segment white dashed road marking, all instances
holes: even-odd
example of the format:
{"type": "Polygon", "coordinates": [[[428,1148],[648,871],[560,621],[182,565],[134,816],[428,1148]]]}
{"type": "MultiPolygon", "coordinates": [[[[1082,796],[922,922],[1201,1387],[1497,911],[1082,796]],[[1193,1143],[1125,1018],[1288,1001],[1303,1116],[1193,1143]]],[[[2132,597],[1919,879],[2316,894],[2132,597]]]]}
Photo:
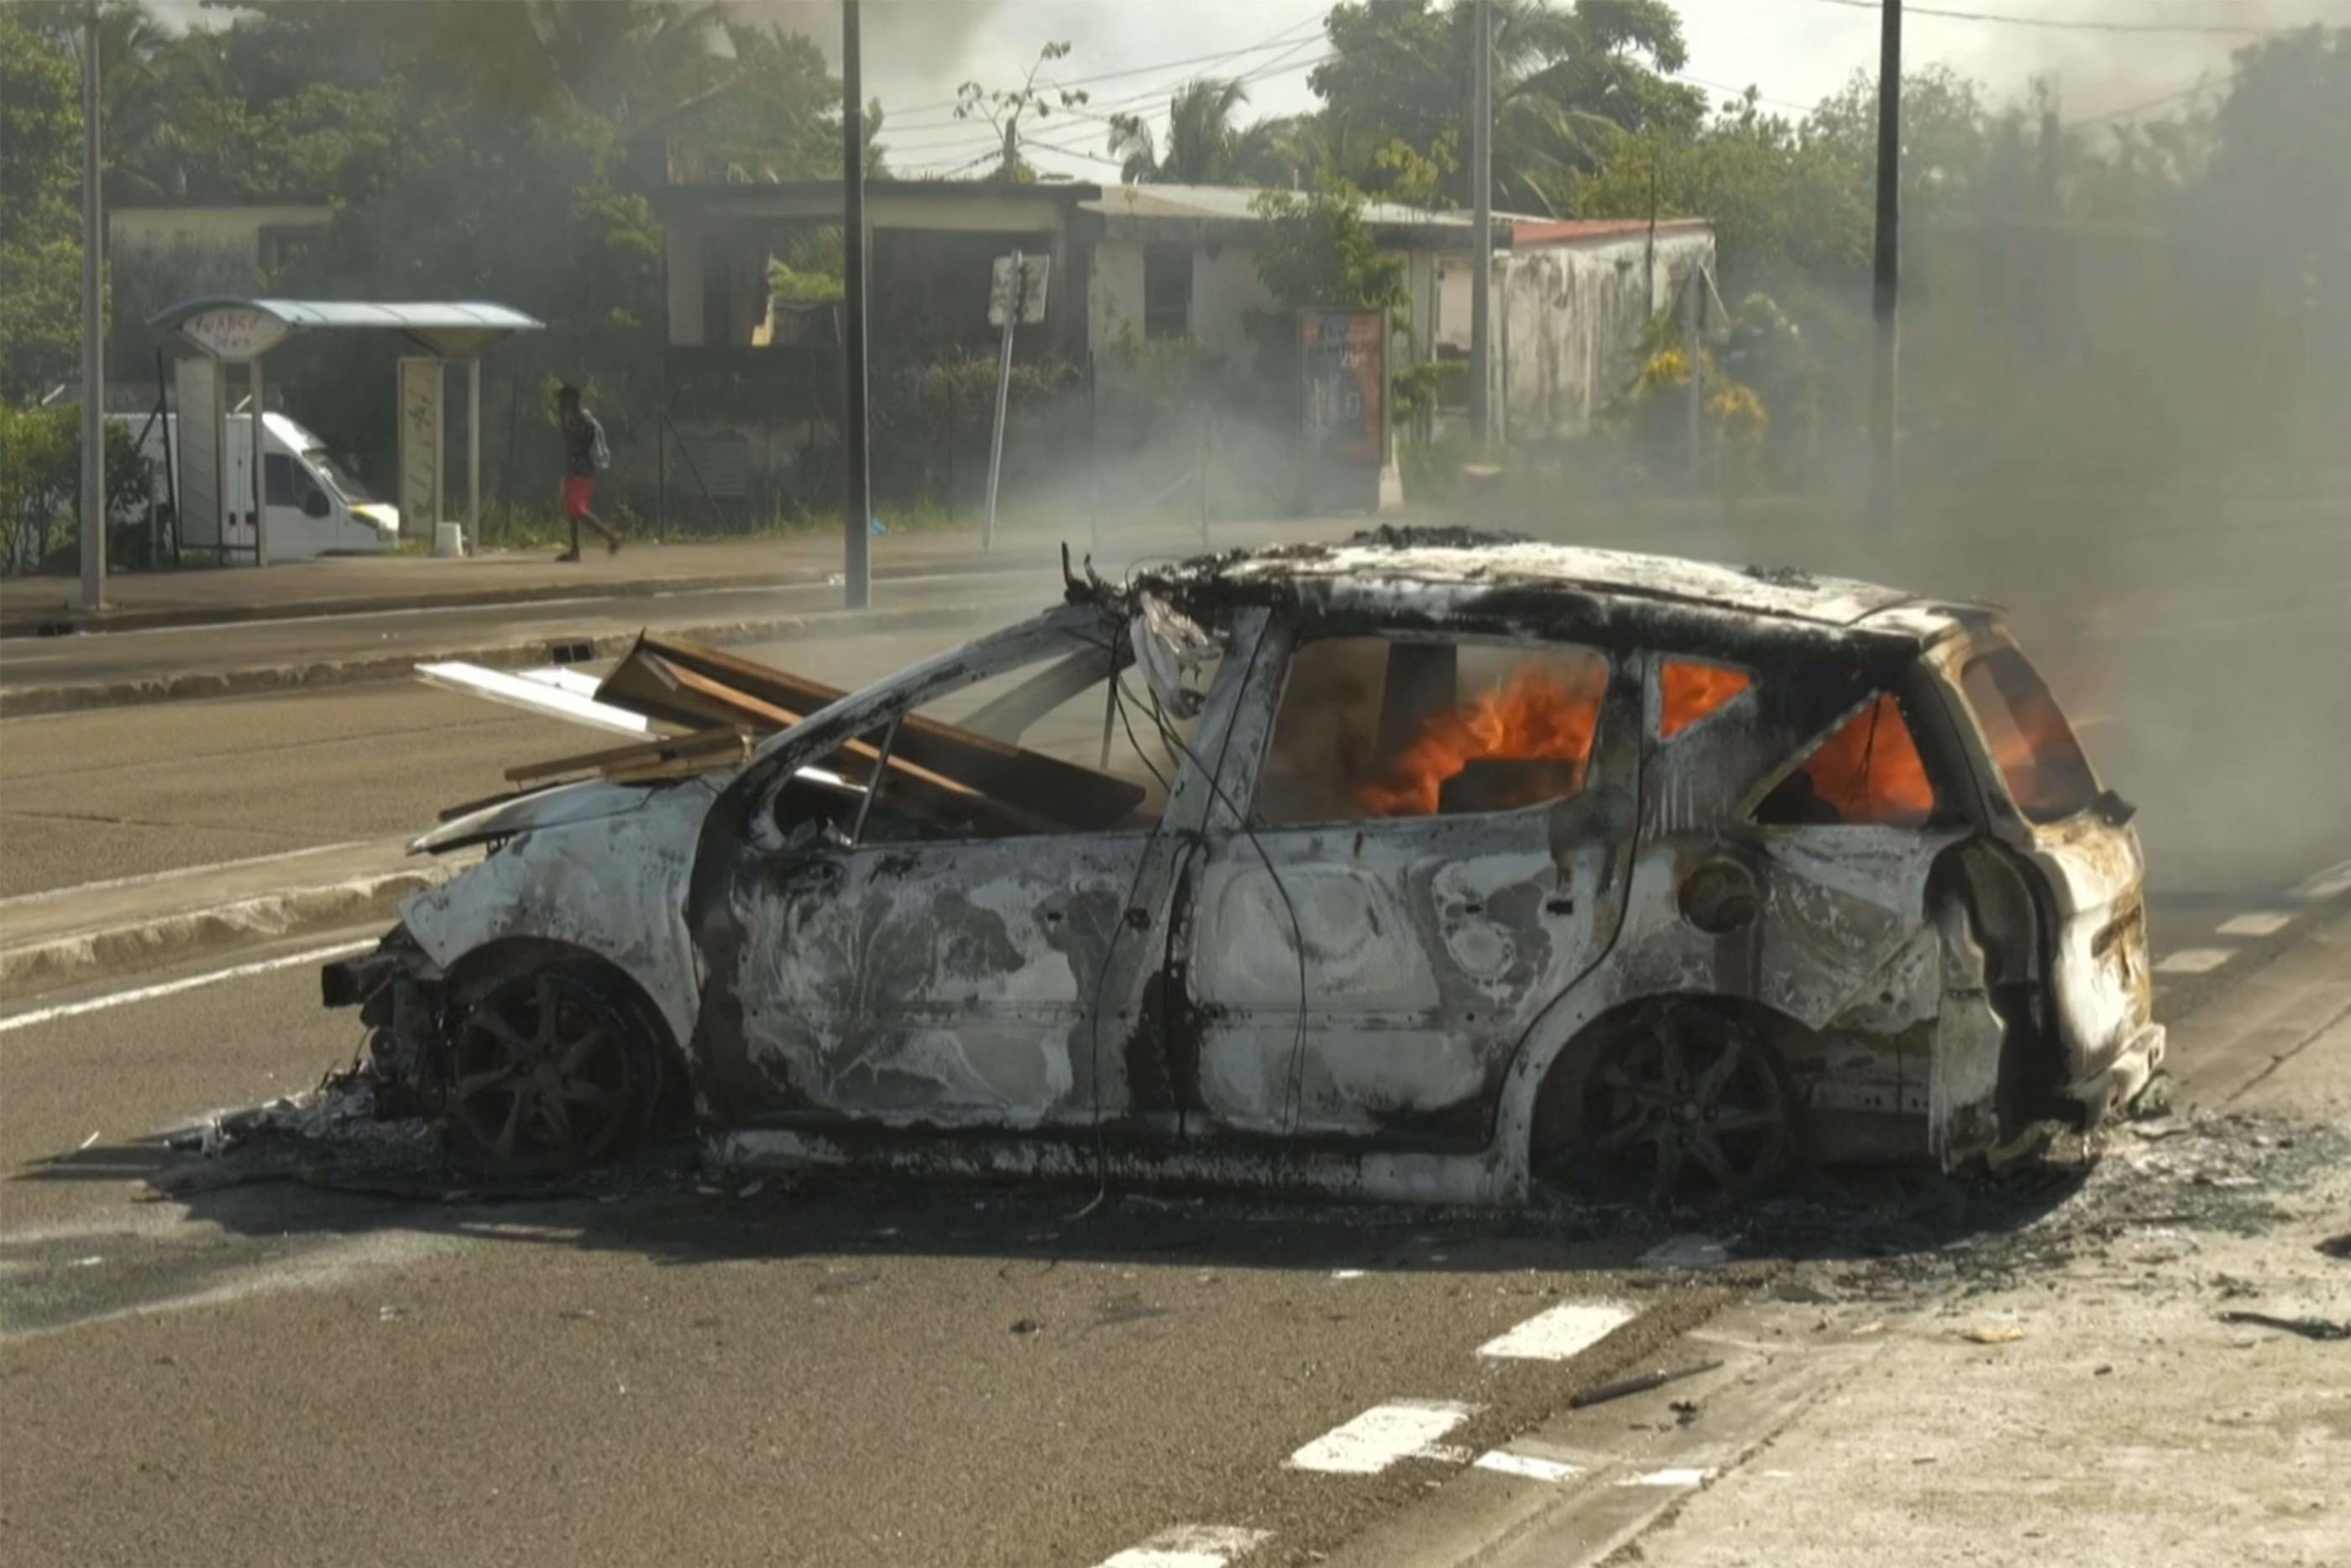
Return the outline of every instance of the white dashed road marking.
{"type": "Polygon", "coordinates": [[[1671,1468],[1659,1469],[1620,1480],[1615,1484],[1621,1487],[1664,1487],[1685,1488],[1699,1486],[1708,1479],[1709,1471],[1695,1468],[1671,1468]]]}
{"type": "Polygon", "coordinates": [[[2227,937],[2265,938],[2274,934],[2291,923],[2294,918],[2291,914],[2271,911],[2252,911],[2235,916],[2219,926],[2215,934],[2227,937]]]}
{"type": "Polygon", "coordinates": [[[1333,1473],[1370,1475],[1379,1473],[1399,1459],[1415,1455],[1443,1437],[1474,1412],[1476,1407],[1454,1401],[1404,1400],[1374,1407],[1295,1451],[1286,1462],[1288,1468],[1333,1473]]]}
{"type": "Polygon", "coordinates": [[[1554,1483],[1581,1473],[1578,1467],[1565,1462],[1498,1450],[1482,1454],[1475,1462],[1476,1468],[1548,1483],[1554,1483]]]}
{"type": "Polygon", "coordinates": [[[1564,1360],[1581,1353],[1638,1315],[1634,1309],[1620,1303],[1564,1303],[1532,1317],[1480,1347],[1482,1356],[1520,1359],[1564,1360]]]}
{"type": "Polygon", "coordinates": [[[2228,962],[2234,955],[2234,950],[2216,948],[2190,948],[2177,950],[2168,955],[2155,965],[2156,972],[2195,974],[2206,973],[2228,962]]]}
{"type": "Polygon", "coordinates": [[[371,939],[315,949],[68,1003],[42,1008],[0,1017],[0,1033],[172,995],[235,980],[321,962],[367,950],[378,945],[377,939],[371,939]]]}
{"type": "Polygon", "coordinates": [[[1228,1526],[1180,1525],[1158,1532],[1139,1544],[1118,1552],[1098,1564],[1096,1568],[1227,1568],[1270,1538],[1268,1532],[1228,1526]]]}
{"type": "Polygon", "coordinates": [[[2351,861],[2346,861],[2319,873],[2304,883],[2294,890],[2297,898],[2309,900],[2329,899],[2351,889],[2351,861]]]}

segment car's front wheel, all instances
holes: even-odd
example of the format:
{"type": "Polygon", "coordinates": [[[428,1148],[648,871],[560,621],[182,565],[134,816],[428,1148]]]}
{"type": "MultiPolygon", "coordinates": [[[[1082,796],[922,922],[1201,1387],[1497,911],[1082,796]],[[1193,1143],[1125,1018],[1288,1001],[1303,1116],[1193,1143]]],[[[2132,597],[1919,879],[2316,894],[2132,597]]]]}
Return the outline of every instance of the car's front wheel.
{"type": "Polygon", "coordinates": [[[622,988],[590,964],[560,962],[503,977],[467,1003],[449,1031],[448,1125],[461,1155],[506,1173],[565,1173],[622,1152],[643,1134],[660,1098],[664,1062],[659,1047],[622,988]]]}

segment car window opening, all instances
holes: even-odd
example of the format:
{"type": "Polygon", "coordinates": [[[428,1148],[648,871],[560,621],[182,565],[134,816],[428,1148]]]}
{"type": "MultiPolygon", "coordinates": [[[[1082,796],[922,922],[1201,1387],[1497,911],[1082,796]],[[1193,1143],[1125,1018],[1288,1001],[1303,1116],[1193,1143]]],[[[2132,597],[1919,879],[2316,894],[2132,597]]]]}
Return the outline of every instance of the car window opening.
{"type": "Polygon", "coordinates": [[[1040,670],[1033,662],[977,683],[853,738],[801,770],[776,797],[777,826],[789,836],[807,823],[827,825],[860,846],[1080,833],[1148,831],[1164,815],[1174,772],[1150,754],[1155,745],[1174,758],[1189,727],[1111,674],[1107,650],[1090,649],[1040,670]]]}
{"type": "Polygon", "coordinates": [[[2098,792],[2094,774],[2074,732],[2041,676],[2016,649],[2005,649],[1971,659],[1963,669],[1960,686],[2009,794],[2028,820],[2046,826],[2073,816],[2093,805],[2098,792]]]}
{"type": "Polygon", "coordinates": [[[1606,659],[1588,648],[1529,649],[1342,637],[1308,643],[1294,657],[1259,788],[1259,815],[1269,823],[1363,820],[1505,811],[1574,795],[1583,787],[1608,673],[1606,659]]]}
{"type": "Polygon", "coordinates": [[[1752,816],[1760,824],[1782,826],[1922,826],[1933,818],[1937,804],[1933,785],[1898,701],[1890,693],[1879,693],[1826,739],[1762,801],[1752,816]]]}
{"type": "Polygon", "coordinates": [[[1658,738],[1670,741],[1717,712],[1751,687],[1753,678],[1745,670],[1670,658],[1660,668],[1660,698],[1657,728],[1658,738]]]}

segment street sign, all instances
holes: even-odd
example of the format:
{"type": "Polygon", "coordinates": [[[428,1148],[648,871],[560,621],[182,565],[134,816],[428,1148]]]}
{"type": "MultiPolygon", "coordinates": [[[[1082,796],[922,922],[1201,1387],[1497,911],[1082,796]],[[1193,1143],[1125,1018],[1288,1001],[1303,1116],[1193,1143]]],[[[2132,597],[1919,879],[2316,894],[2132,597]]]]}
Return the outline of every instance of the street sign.
{"type": "Polygon", "coordinates": [[[288,335],[288,327],[274,315],[258,309],[241,307],[221,307],[193,316],[182,323],[179,330],[184,338],[214,358],[224,360],[251,360],[266,353],[288,335]]]}
{"type": "Polygon", "coordinates": [[[1011,256],[999,256],[993,262],[987,318],[989,326],[1006,326],[1015,289],[1013,270],[1017,257],[1021,272],[1021,297],[1019,319],[1021,325],[1036,325],[1044,321],[1050,256],[1021,256],[1017,253],[1011,256]]]}

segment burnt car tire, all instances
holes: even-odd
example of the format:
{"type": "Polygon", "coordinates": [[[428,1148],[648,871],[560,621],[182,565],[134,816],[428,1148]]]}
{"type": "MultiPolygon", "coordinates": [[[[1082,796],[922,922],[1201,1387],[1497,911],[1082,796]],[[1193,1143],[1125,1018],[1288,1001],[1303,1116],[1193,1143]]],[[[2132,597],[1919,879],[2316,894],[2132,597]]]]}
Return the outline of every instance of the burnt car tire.
{"type": "Polygon", "coordinates": [[[639,1004],[618,981],[588,963],[558,963],[502,978],[465,1006],[448,1030],[447,1125],[455,1153],[465,1164],[507,1175],[564,1175],[625,1153],[643,1136],[662,1100],[664,1054],[639,1004]]]}
{"type": "Polygon", "coordinates": [[[1718,1203],[1742,1201],[1770,1193],[1802,1160],[1804,1136],[1801,1095],[1780,1054],[1755,1019],[1738,1008],[1696,1000],[1679,1000],[1644,1009],[1611,1030],[1600,1044],[1583,1083],[1574,1138],[1538,1162],[1546,1178],[1575,1189],[1617,1199],[1718,1203]]]}

